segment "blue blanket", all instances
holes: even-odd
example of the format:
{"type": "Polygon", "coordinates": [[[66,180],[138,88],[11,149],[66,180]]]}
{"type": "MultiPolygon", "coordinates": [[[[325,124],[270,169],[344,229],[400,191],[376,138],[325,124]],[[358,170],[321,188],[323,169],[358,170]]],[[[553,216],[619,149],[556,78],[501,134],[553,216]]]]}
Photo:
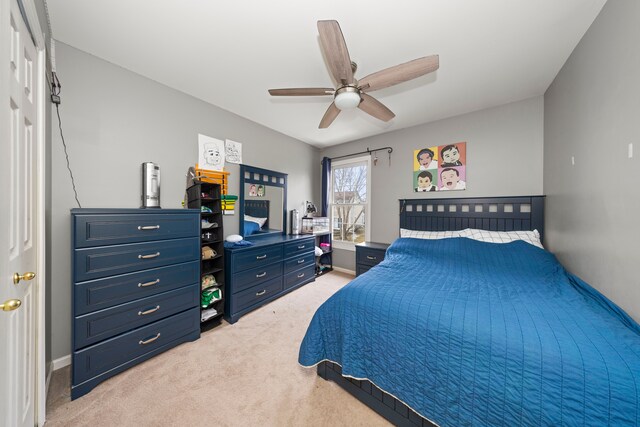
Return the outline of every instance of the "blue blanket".
{"type": "Polygon", "coordinates": [[[403,238],[396,241],[388,250],[384,261],[340,290],[322,305],[315,314],[300,348],[299,363],[310,367],[326,359],[341,364],[343,375],[370,381],[407,404],[424,417],[442,426],[486,425],[497,426],[537,425],[554,426],[632,426],[640,425],[640,326],[604,296],[565,270],[551,253],[521,241],[504,244],[485,243],[463,238],[424,240],[403,238]]]}

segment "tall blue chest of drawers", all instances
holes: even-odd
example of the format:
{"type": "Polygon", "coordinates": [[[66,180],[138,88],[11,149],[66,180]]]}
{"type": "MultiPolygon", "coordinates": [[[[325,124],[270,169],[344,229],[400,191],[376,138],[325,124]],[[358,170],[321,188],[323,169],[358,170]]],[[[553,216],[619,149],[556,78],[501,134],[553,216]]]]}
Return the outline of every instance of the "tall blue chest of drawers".
{"type": "Polygon", "coordinates": [[[199,301],[200,217],[198,210],[182,209],[73,209],[71,213],[72,223],[72,399],[82,396],[106,379],[181,343],[198,339],[200,335],[199,301]]]}

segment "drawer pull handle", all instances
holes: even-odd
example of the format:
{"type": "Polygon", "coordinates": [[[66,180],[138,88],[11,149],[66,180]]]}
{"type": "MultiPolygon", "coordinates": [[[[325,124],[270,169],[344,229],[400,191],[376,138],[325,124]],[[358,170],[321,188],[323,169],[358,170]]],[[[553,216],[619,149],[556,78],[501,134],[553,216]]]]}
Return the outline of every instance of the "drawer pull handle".
{"type": "Polygon", "coordinates": [[[375,260],[378,258],[374,256],[373,257],[368,255],[367,255],[367,259],[371,260],[375,260]]]}
{"type": "Polygon", "coordinates": [[[306,246],[307,245],[300,245],[296,248],[300,249],[304,249],[306,246]]]}
{"type": "Polygon", "coordinates": [[[264,272],[260,274],[256,274],[256,278],[261,278],[266,276],[267,274],[266,270],[265,272],[264,272]]]}
{"type": "Polygon", "coordinates": [[[304,263],[306,261],[303,259],[299,260],[298,259],[297,263],[300,264],[304,263]]]}
{"type": "Polygon", "coordinates": [[[155,306],[157,307],[144,311],[139,311],[138,314],[139,316],[146,315],[153,313],[159,310],[160,309],[160,305],[155,306]]]}
{"type": "Polygon", "coordinates": [[[160,252],[155,252],[157,253],[146,255],[138,255],[138,258],[141,259],[150,259],[155,258],[159,256],[160,256],[160,252]]]}
{"type": "Polygon", "coordinates": [[[158,334],[154,337],[150,338],[146,340],[140,340],[139,343],[141,345],[146,345],[151,343],[157,340],[161,335],[160,333],[156,333],[158,334]]]}
{"type": "Polygon", "coordinates": [[[259,260],[267,258],[267,256],[265,253],[264,255],[258,256],[256,256],[256,259],[259,260]]]}
{"type": "Polygon", "coordinates": [[[152,281],[144,283],[138,283],[138,287],[146,287],[154,285],[160,282],[160,279],[156,279],[155,281],[152,281]]]}
{"type": "Polygon", "coordinates": [[[296,276],[299,278],[303,278],[305,275],[305,273],[301,273],[296,276]]]}
{"type": "Polygon", "coordinates": [[[138,230],[155,230],[160,229],[160,225],[151,225],[147,226],[137,226],[138,230]]]}
{"type": "Polygon", "coordinates": [[[261,296],[265,294],[266,292],[266,290],[262,290],[262,291],[256,293],[256,296],[261,296]]]}

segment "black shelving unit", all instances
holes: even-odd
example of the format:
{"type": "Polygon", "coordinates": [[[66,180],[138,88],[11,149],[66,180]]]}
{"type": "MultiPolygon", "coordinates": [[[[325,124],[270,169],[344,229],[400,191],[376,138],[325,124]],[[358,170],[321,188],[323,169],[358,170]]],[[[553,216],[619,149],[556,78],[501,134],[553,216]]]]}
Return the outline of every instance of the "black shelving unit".
{"type": "Polygon", "coordinates": [[[330,248],[330,249],[318,257],[316,257],[316,277],[320,276],[329,272],[333,270],[332,255],[333,250],[332,241],[332,234],[331,230],[326,232],[318,233],[314,233],[315,238],[316,246],[321,247],[320,243],[328,243],[330,248]]]}
{"type": "Polygon", "coordinates": [[[201,330],[208,330],[220,324],[224,311],[224,300],[226,296],[224,286],[225,281],[224,272],[224,247],[223,216],[221,206],[221,184],[198,182],[187,189],[187,195],[188,207],[201,210],[201,238],[200,247],[209,246],[216,254],[210,259],[201,259],[200,284],[202,288],[202,278],[209,274],[213,275],[217,284],[222,292],[222,299],[213,303],[206,307],[201,307],[201,313],[212,308],[217,312],[213,317],[201,322],[201,330]],[[215,225],[209,228],[202,228],[203,219],[215,225]]]}

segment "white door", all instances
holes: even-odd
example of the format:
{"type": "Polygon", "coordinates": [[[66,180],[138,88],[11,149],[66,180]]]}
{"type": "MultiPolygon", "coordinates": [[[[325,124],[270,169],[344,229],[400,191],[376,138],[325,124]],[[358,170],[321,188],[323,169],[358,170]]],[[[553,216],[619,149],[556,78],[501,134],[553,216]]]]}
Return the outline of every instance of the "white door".
{"type": "Polygon", "coordinates": [[[37,89],[38,58],[36,49],[21,15],[16,0],[0,0],[1,85],[0,130],[0,178],[0,302],[2,306],[0,312],[0,365],[1,369],[0,390],[0,426],[31,426],[35,425],[36,355],[36,307],[37,281],[29,273],[36,272],[38,248],[37,223],[38,196],[37,177],[38,132],[37,89]],[[13,273],[23,276],[17,284],[13,273]]]}

